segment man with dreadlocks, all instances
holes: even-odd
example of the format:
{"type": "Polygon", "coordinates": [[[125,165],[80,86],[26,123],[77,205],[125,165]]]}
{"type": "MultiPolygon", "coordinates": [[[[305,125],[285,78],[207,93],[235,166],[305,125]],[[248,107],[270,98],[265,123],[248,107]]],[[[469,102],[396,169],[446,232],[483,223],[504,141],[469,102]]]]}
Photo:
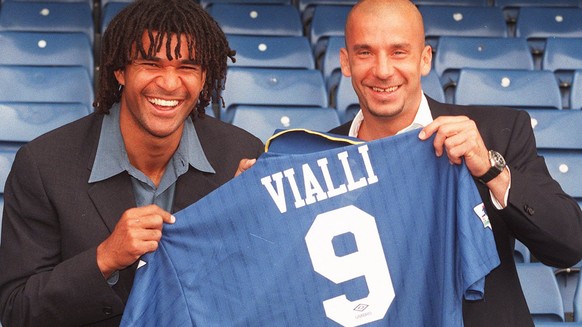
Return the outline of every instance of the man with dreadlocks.
{"type": "Polygon", "coordinates": [[[257,158],[263,150],[261,141],[238,128],[203,114],[213,95],[220,96],[226,73],[227,58],[235,56],[218,24],[194,1],[174,0],[138,0],[127,7],[113,19],[103,37],[99,86],[94,105],[96,113],[44,135],[25,145],[19,150],[6,183],[0,256],[0,314],[4,325],[77,326],[81,325],[112,326],[119,325],[140,256],[157,248],[164,224],[174,222],[173,213],[192,204],[233,177],[240,162],[241,170],[245,163],[241,158],[257,158]]]}

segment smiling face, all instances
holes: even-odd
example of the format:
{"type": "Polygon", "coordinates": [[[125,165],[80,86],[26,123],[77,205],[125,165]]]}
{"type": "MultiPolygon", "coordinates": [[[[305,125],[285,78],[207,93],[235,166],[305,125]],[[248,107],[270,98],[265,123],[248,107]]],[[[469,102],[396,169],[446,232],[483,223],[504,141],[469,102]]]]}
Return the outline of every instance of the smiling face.
{"type": "Polygon", "coordinates": [[[421,76],[429,74],[432,56],[430,47],[424,45],[424,30],[420,14],[410,1],[385,1],[369,0],[357,4],[348,17],[345,34],[346,40],[346,48],[341,50],[340,59],[343,74],[351,77],[353,86],[358,96],[365,121],[378,120],[388,120],[404,127],[412,122],[419,106],[421,98],[421,76]]]}
{"type": "MultiPolygon", "coordinates": [[[[131,132],[131,136],[160,139],[174,136],[179,139],[183,129],[183,124],[194,108],[205,81],[205,71],[189,57],[186,36],[181,35],[180,57],[169,60],[166,55],[166,40],[162,41],[160,50],[151,57],[145,58],[139,56],[128,64],[121,70],[115,71],[115,76],[119,84],[123,85],[123,89],[120,104],[120,121],[124,138],[131,132]]],[[[149,49],[150,41],[148,35],[145,31],[142,38],[144,49],[149,49]]],[[[170,46],[172,54],[177,44],[178,40],[176,35],[172,35],[170,46]]],[[[154,32],[154,37],[158,34],[154,32]]]]}

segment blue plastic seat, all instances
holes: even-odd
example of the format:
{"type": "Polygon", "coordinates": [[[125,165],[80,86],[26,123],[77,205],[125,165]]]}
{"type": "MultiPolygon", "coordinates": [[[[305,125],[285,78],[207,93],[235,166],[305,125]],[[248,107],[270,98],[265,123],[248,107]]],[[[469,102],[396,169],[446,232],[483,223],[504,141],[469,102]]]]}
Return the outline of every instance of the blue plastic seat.
{"type": "Polygon", "coordinates": [[[91,109],[85,105],[76,103],[0,103],[0,142],[6,142],[25,143],[49,131],[80,118],[90,113],[91,109]]]}
{"type": "Polygon", "coordinates": [[[502,9],[507,21],[513,24],[515,23],[519,15],[519,10],[523,7],[578,7],[578,0],[554,0],[550,1],[544,0],[495,0],[494,5],[502,9]]]}
{"type": "Polygon", "coordinates": [[[560,91],[553,73],[549,71],[529,70],[478,69],[466,68],[460,70],[458,81],[455,89],[454,102],[458,104],[469,105],[481,105],[504,106],[519,108],[549,108],[562,109],[562,101],[560,91]]]}
{"type": "Polygon", "coordinates": [[[222,94],[227,108],[221,108],[220,120],[231,122],[237,106],[245,105],[264,106],[284,106],[307,107],[317,107],[324,108],[328,107],[328,100],[322,75],[319,70],[311,69],[278,69],[239,67],[228,67],[225,89],[222,94]]]}
{"type": "Polygon", "coordinates": [[[314,12],[317,6],[324,5],[352,6],[356,4],[358,0],[297,0],[298,7],[300,11],[302,18],[303,23],[305,26],[309,26],[313,18],[314,12]]]}
{"type": "Polygon", "coordinates": [[[236,51],[236,63],[227,62],[230,66],[241,67],[289,68],[306,69],[315,69],[315,63],[309,42],[307,38],[303,36],[269,36],[247,35],[227,35],[229,46],[236,51]]]}
{"type": "Polygon", "coordinates": [[[582,322],[582,272],[578,277],[578,282],[573,301],[573,305],[574,321],[578,322],[582,322]]]}
{"type": "Polygon", "coordinates": [[[574,72],[571,90],[570,104],[570,108],[578,110],[582,109],[582,70],[577,70],[574,72]]]}
{"type": "Polygon", "coordinates": [[[298,9],[292,5],[247,4],[225,3],[216,3],[209,7],[208,11],[219,24],[226,34],[259,35],[272,35],[303,36],[303,27],[298,9]]]}
{"type": "Polygon", "coordinates": [[[331,36],[344,36],[344,29],[347,16],[352,7],[348,5],[319,5],[315,8],[310,25],[308,25],[308,33],[311,45],[313,49],[316,62],[320,60],[320,58],[326,51],[328,39],[331,36]]]}
{"type": "Polygon", "coordinates": [[[537,152],[544,157],[550,174],[560,185],[565,192],[571,196],[579,200],[582,199],[582,175],[582,150],[565,150],[541,149],[537,152]]]}
{"type": "Polygon", "coordinates": [[[106,5],[102,3],[101,17],[100,30],[103,33],[106,29],[108,25],[115,16],[124,8],[129,5],[131,1],[110,1],[106,5]]]}
{"type": "Polygon", "coordinates": [[[270,4],[281,4],[288,5],[292,4],[291,0],[200,0],[199,3],[202,7],[207,8],[215,4],[270,4]]]}
{"type": "Polygon", "coordinates": [[[532,126],[536,140],[536,146],[540,149],[578,149],[582,150],[582,139],[580,132],[582,129],[582,111],[578,110],[564,110],[542,109],[527,110],[531,118],[532,126]]]}
{"type": "Polygon", "coordinates": [[[531,261],[531,254],[529,249],[520,241],[516,239],[515,241],[514,250],[514,259],[516,263],[530,263],[531,261]]]}
{"type": "Polygon", "coordinates": [[[52,66],[81,66],[86,68],[92,78],[94,71],[94,66],[93,49],[89,39],[82,33],[31,32],[6,32],[0,32],[0,65],[52,66]]]}
{"type": "Polygon", "coordinates": [[[333,94],[338,85],[340,79],[342,75],[340,61],[340,49],[345,47],[345,38],[342,36],[330,36],[328,39],[327,46],[324,54],[321,59],[321,62],[317,65],[320,67],[323,74],[327,89],[329,94],[333,94]]]}
{"type": "Polygon", "coordinates": [[[0,66],[0,103],[80,103],[90,107],[93,101],[93,88],[92,81],[86,69],[78,66],[64,67],[44,67],[22,66],[0,66]]]}
{"type": "Polygon", "coordinates": [[[571,86],[574,70],[582,68],[582,56],[580,55],[582,52],[582,38],[549,37],[545,42],[545,47],[541,63],[541,68],[545,70],[549,70],[554,72],[558,78],[563,88],[568,88],[571,86]]]}
{"type": "Polygon", "coordinates": [[[0,12],[0,31],[24,31],[47,32],[77,32],[86,34],[93,45],[94,38],[94,28],[92,12],[92,7],[83,2],[52,2],[48,1],[40,2],[19,2],[7,1],[2,4],[0,12]]]}
{"type": "Polygon", "coordinates": [[[441,5],[462,6],[482,6],[484,7],[489,6],[488,0],[413,0],[413,2],[417,5],[441,5]]]}
{"type": "Polygon", "coordinates": [[[264,142],[278,129],[303,128],[318,131],[326,132],[331,129],[338,126],[340,122],[336,110],[329,108],[299,107],[279,107],[239,106],[234,113],[233,124],[246,130],[258,137],[264,142]]]}
{"type": "Polygon", "coordinates": [[[459,36],[482,37],[508,37],[508,31],[504,16],[500,8],[494,7],[470,6],[451,6],[419,5],[418,7],[424,19],[426,42],[436,49],[438,45],[438,39],[442,36],[459,36]]]}
{"type": "MultiPolygon", "coordinates": [[[[467,37],[443,36],[439,40],[434,59],[434,68],[439,76],[456,72],[461,68],[508,69],[517,69],[534,70],[534,62],[526,39],[520,38],[492,37],[467,37]]],[[[452,75],[449,79],[456,80],[452,75]]]]}
{"type": "Polygon", "coordinates": [[[561,322],[565,321],[562,301],[554,274],[552,268],[539,263],[525,263],[523,264],[516,264],[518,274],[522,289],[534,321],[539,322],[548,321],[561,322]]]}

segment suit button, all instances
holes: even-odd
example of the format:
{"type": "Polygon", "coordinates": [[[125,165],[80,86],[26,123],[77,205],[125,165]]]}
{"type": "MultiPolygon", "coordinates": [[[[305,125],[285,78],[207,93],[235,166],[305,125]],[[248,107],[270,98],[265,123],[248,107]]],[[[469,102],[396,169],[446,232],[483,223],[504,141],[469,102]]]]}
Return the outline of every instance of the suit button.
{"type": "Polygon", "coordinates": [[[106,315],[110,315],[114,312],[113,311],[111,307],[104,307],[103,309],[103,313],[106,315]]]}
{"type": "Polygon", "coordinates": [[[535,212],[534,208],[533,208],[526,204],[525,206],[524,204],[524,210],[531,216],[532,216],[536,213],[535,212]]]}

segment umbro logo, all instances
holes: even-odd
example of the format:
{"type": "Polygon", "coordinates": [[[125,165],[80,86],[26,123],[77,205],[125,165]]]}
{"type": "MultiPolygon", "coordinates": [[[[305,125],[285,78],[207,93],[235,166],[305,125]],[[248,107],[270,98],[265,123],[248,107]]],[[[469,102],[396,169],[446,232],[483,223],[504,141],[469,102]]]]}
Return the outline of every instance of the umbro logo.
{"type": "Polygon", "coordinates": [[[364,304],[360,304],[358,305],[352,310],[362,312],[366,310],[369,306],[369,305],[364,304]]]}

